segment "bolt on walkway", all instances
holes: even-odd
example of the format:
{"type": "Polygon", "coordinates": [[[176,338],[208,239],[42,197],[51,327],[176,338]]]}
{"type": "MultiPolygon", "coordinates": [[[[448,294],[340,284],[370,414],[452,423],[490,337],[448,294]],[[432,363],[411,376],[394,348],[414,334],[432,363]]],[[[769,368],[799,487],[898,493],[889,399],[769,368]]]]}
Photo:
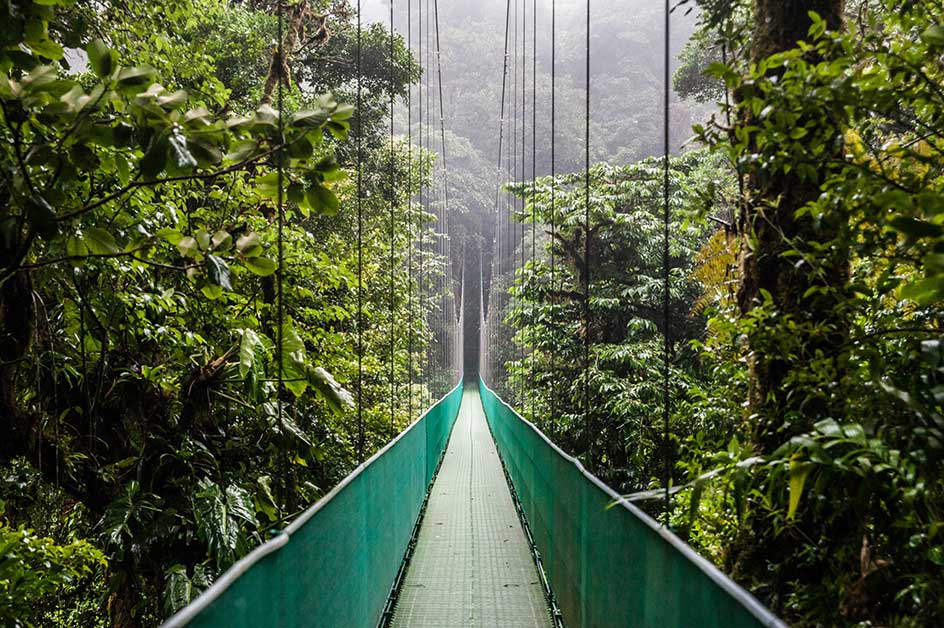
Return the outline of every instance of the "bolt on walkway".
{"type": "Polygon", "coordinates": [[[550,613],[534,562],[511,496],[497,451],[487,424],[478,390],[469,386],[464,390],[461,406],[442,465],[432,488],[416,546],[399,594],[392,626],[443,628],[452,626],[527,627],[551,627],[550,613]]]}

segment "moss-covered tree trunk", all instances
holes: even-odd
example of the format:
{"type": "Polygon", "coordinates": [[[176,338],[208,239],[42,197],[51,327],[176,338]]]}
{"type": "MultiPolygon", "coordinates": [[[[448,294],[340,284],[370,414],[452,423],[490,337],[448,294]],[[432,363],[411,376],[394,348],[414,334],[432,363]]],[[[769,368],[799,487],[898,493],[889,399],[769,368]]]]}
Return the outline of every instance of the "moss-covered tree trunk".
{"type": "MultiPolygon", "coordinates": [[[[760,453],[769,453],[792,435],[807,430],[821,416],[836,411],[827,392],[815,399],[791,392],[799,372],[807,370],[818,355],[836,355],[835,349],[845,340],[847,327],[842,311],[842,288],[848,282],[849,261],[842,245],[819,250],[815,243],[841,243],[846,218],[833,214],[818,222],[808,214],[798,218],[795,212],[820,197],[820,183],[799,177],[796,170],[772,173],[760,164],[746,171],[747,193],[739,221],[741,282],[737,298],[742,315],[749,316],[769,293],[775,317],[749,332],[750,350],[750,410],[755,444],[760,453]],[[797,248],[815,252],[818,264],[801,263],[797,256],[783,254],[797,248]]],[[[755,0],[756,22],[751,53],[754,62],[795,47],[799,41],[808,38],[811,11],[820,15],[832,31],[842,28],[844,0],[755,0]]],[[[831,138],[820,138],[829,146],[816,165],[822,181],[841,156],[842,145],[831,138]]],[[[751,114],[742,123],[747,127],[763,124],[751,114]]]]}
{"type": "MultiPolygon", "coordinates": [[[[839,351],[849,335],[844,307],[845,288],[850,276],[846,240],[847,218],[837,209],[815,221],[810,213],[796,213],[821,197],[820,185],[842,159],[842,142],[837,140],[838,127],[797,95],[779,102],[773,97],[764,106],[787,108],[801,117],[796,123],[808,128],[812,139],[827,146],[813,164],[817,176],[801,176],[796,168],[770,169],[761,158],[745,169],[746,192],[738,222],[740,241],[739,263],[741,281],[737,297],[749,350],[749,421],[755,453],[769,455],[796,434],[812,430],[815,422],[827,417],[841,418],[845,408],[840,392],[844,374],[839,351]]],[[[738,540],[729,550],[727,563],[734,576],[758,592],[777,612],[784,612],[784,600],[796,583],[814,584],[830,577],[830,566],[803,557],[802,547],[811,537],[844,538],[853,533],[856,524],[843,516],[822,520],[808,508],[785,529],[776,523],[780,515],[758,501],[748,507],[738,540]]],[[[822,17],[831,31],[843,28],[844,0],[755,0],[755,23],[751,61],[758,62],[770,55],[794,49],[800,40],[808,40],[812,11],[822,17]]],[[[764,152],[758,139],[764,128],[763,117],[748,106],[740,125],[754,133],[747,146],[749,154],[764,152]]],[[[783,71],[781,66],[769,69],[768,79],[783,71]]]]}

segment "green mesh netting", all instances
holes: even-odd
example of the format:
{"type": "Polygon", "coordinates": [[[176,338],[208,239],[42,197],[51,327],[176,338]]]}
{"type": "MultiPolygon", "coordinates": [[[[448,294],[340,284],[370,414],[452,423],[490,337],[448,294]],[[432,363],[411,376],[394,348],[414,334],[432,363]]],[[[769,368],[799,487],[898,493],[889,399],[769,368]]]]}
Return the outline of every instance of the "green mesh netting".
{"type": "Polygon", "coordinates": [[[526,515],[552,589],[568,626],[605,626],[661,628],[740,628],[783,625],[767,609],[686,545],[584,470],[580,463],[554,446],[539,430],[519,416],[480,380],[481,398],[490,427],[526,515]]]}
{"type": "Polygon", "coordinates": [[[165,624],[169,628],[180,626],[242,628],[312,626],[364,628],[377,625],[412,534],[413,527],[456,418],[462,397],[461,382],[386,448],[372,458],[280,534],[241,560],[197,600],[165,624]]]}

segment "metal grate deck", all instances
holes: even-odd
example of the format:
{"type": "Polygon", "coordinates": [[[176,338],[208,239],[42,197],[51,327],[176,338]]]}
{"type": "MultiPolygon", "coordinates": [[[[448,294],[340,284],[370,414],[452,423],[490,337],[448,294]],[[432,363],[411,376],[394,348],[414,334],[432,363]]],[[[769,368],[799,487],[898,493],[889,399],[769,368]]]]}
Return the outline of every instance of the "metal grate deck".
{"type": "Polygon", "coordinates": [[[551,627],[550,613],[531,554],[509,491],[495,445],[490,434],[477,389],[465,388],[462,405],[440,470],[431,492],[415,550],[397,601],[392,626],[436,628],[475,626],[519,628],[532,626],[551,627]]]}

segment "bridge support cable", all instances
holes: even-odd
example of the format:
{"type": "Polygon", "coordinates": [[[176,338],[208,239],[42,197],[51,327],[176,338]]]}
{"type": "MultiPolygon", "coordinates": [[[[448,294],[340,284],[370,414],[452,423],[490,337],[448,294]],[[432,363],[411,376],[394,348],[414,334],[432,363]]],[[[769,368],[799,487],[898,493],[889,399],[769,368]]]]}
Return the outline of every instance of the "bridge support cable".
{"type": "Polygon", "coordinates": [[[389,209],[389,298],[389,364],[390,428],[391,436],[396,435],[396,412],[398,408],[395,365],[397,337],[396,330],[396,283],[395,279],[396,263],[396,219],[397,199],[396,176],[396,153],[394,132],[395,118],[395,45],[394,0],[390,0],[389,11],[389,109],[390,122],[389,131],[390,154],[389,175],[390,202],[389,209]]]}
{"type": "Polygon", "coordinates": [[[590,291],[591,237],[590,210],[590,154],[591,68],[590,58],[591,50],[591,0],[586,0],[586,38],[585,53],[586,63],[585,88],[584,147],[585,151],[584,196],[584,246],[583,275],[584,292],[583,296],[584,352],[583,376],[584,426],[587,441],[586,458],[591,468],[593,464],[593,431],[591,423],[590,394],[590,385],[589,381],[590,367],[591,317],[590,291]]]}
{"type": "Polygon", "coordinates": [[[356,190],[357,286],[356,305],[357,309],[356,320],[356,334],[357,374],[356,391],[357,425],[356,455],[359,464],[364,461],[365,431],[363,415],[363,381],[364,377],[363,356],[364,307],[363,302],[363,107],[362,50],[362,17],[361,0],[357,0],[356,63],[357,84],[356,89],[356,153],[357,167],[356,190]]]}
{"type": "Polygon", "coordinates": [[[669,238],[670,216],[670,117],[671,74],[670,65],[671,60],[670,43],[671,9],[670,0],[665,0],[664,13],[664,78],[663,157],[663,249],[662,253],[663,289],[663,369],[663,416],[664,496],[664,525],[669,528],[671,511],[671,495],[670,488],[672,473],[672,467],[670,423],[671,405],[670,374],[671,331],[670,326],[670,251],[669,238]]]}
{"type": "MultiPolygon", "coordinates": [[[[550,118],[550,162],[551,180],[550,203],[550,225],[551,231],[550,254],[550,285],[551,293],[550,324],[552,328],[557,329],[556,318],[557,309],[555,292],[557,291],[556,254],[557,239],[556,196],[557,183],[556,176],[556,13],[557,0],[551,0],[551,74],[550,99],[551,103],[550,118]]],[[[557,418],[557,394],[550,394],[550,425],[554,425],[557,418]]],[[[557,353],[552,351],[550,357],[551,380],[553,381],[557,373],[557,353]]]]}
{"type": "MultiPolygon", "coordinates": [[[[408,411],[408,422],[412,422],[413,416],[413,384],[414,380],[413,363],[414,333],[413,282],[413,234],[414,230],[413,215],[413,171],[412,116],[412,94],[413,88],[411,83],[407,90],[407,137],[408,157],[407,180],[407,210],[406,214],[407,234],[408,316],[407,368],[408,374],[408,391],[407,395],[408,411]]],[[[407,0],[407,49],[412,56],[412,0],[407,0]]]]}
{"type": "MultiPolygon", "coordinates": [[[[537,262],[536,242],[537,220],[536,214],[537,192],[537,88],[537,0],[533,0],[532,9],[533,35],[532,70],[532,162],[531,183],[532,187],[531,202],[530,228],[531,242],[531,272],[528,284],[531,288],[530,293],[531,306],[529,327],[533,330],[536,324],[536,306],[537,296],[536,292],[537,284],[536,280],[537,262]]],[[[536,368],[535,361],[537,351],[532,337],[531,341],[529,379],[532,383],[536,387],[536,368]]],[[[536,419],[536,399],[532,387],[531,396],[531,419],[533,423],[536,419]]]]}
{"type": "MultiPolygon", "coordinates": [[[[495,254],[490,262],[490,269],[489,276],[491,287],[488,291],[489,301],[487,309],[488,313],[488,325],[485,331],[489,347],[497,332],[494,321],[494,308],[501,309],[501,297],[491,288],[499,288],[503,269],[504,248],[503,215],[504,196],[501,189],[503,176],[502,165],[504,161],[504,148],[506,102],[509,73],[509,48],[510,34],[511,0],[506,0],[506,8],[502,76],[502,83],[496,168],[496,186],[495,201],[496,223],[493,245],[495,254]]],[[[486,366],[490,376],[494,375],[493,365],[491,361],[490,350],[486,355],[487,359],[486,366]]],[[[483,262],[480,258],[480,268],[483,262]]]]}
{"type": "MultiPolygon", "coordinates": [[[[284,348],[284,295],[283,291],[284,281],[284,224],[285,220],[284,203],[284,155],[282,147],[285,143],[284,128],[284,43],[284,6],[280,3],[277,9],[277,46],[278,68],[277,98],[279,147],[277,151],[277,258],[276,281],[277,286],[276,319],[276,347],[275,354],[277,373],[277,389],[276,394],[277,420],[281,434],[285,432],[283,398],[285,394],[285,384],[283,358],[284,348]]],[[[290,464],[288,450],[282,447],[282,468],[281,481],[282,497],[289,506],[289,511],[294,511],[294,499],[288,485],[290,464]]]]}

